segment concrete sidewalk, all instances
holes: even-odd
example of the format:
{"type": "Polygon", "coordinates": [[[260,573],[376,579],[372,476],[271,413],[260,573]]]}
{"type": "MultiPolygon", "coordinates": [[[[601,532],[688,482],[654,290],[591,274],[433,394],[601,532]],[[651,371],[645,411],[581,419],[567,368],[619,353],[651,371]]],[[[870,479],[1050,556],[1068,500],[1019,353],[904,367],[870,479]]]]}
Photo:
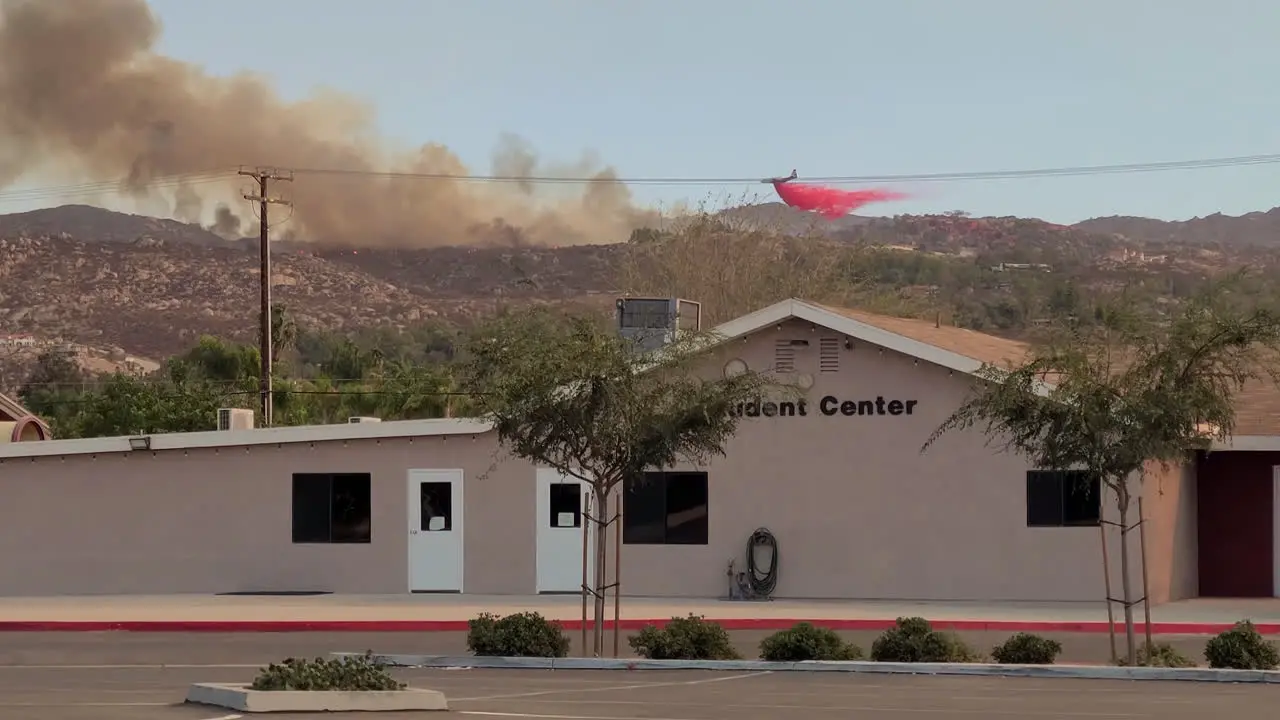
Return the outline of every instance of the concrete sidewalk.
{"type": "MultiPolygon", "coordinates": [[[[22,597],[0,597],[0,631],[99,631],[103,630],[252,632],[325,631],[393,632],[398,631],[464,631],[468,620],[483,612],[506,614],[532,609],[575,630],[581,626],[581,601],[573,596],[404,595],[239,596],[221,595],[22,597]]],[[[785,628],[804,620],[842,630],[880,630],[902,616],[921,616],[950,629],[1044,632],[1106,632],[1106,609],[1104,603],[1011,603],[785,600],[766,602],[730,602],[712,599],[623,598],[622,625],[629,630],[676,616],[700,614],[733,630],[785,628]]],[[[1280,599],[1240,600],[1197,599],[1153,607],[1153,632],[1164,634],[1202,634],[1219,632],[1240,619],[1252,619],[1262,632],[1280,634],[1280,599]]],[[[1142,621],[1141,607],[1135,609],[1138,622],[1142,621]]]]}

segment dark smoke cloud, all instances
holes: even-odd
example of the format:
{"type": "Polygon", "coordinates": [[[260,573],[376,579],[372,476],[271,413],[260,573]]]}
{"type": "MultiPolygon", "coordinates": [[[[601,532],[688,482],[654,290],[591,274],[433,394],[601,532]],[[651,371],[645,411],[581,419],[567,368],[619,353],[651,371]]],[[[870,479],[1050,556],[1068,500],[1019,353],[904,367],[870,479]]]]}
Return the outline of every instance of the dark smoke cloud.
{"type": "MultiPolygon", "coordinates": [[[[283,101],[263,78],[248,74],[218,78],[191,64],[157,54],[154,48],[161,29],[144,0],[0,0],[0,188],[38,170],[91,182],[122,180],[122,193],[143,201],[165,195],[177,219],[209,222],[220,235],[237,234],[252,212],[238,198],[245,182],[165,184],[161,194],[155,184],[157,179],[242,165],[455,174],[468,171],[447,147],[431,143],[411,151],[396,151],[376,137],[371,109],[351,98],[329,94],[294,103],[283,101]]],[[[329,243],[414,246],[513,241],[555,245],[612,242],[625,239],[630,230],[653,219],[633,206],[628,190],[594,158],[562,166],[545,166],[526,142],[514,137],[501,138],[493,160],[493,175],[596,177],[584,186],[540,186],[530,182],[498,184],[303,174],[279,190],[296,204],[287,232],[301,239],[329,243]]]]}

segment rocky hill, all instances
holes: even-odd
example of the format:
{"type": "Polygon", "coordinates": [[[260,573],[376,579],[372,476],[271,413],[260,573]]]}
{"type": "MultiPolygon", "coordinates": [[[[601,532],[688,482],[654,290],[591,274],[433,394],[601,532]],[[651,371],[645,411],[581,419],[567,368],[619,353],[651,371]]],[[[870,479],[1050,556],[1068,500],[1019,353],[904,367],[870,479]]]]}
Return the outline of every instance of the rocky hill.
{"type": "MultiPolygon", "coordinates": [[[[80,206],[67,206],[0,217],[0,336],[19,334],[101,348],[106,355],[160,358],[186,347],[198,334],[209,333],[246,340],[254,338],[258,300],[258,266],[254,241],[228,241],[198,226],[80,206]]],[[[583,246],[559,248],[489,247],[377,250],[280,243],[275,246],[274,281],[276,296],[307,326],[337,330],[378,325],[404,326],[436,318],[462,323],[504,301],[605,301],[619,291],[617,267],[624,246],[583,246]]],[[[1277,250],[1257,248],[1272,224],[1280,225],[1280,209],[1236,218],[1217,216],[1177,224],[1134,218],[1103,218],[1068,227],[1019,218],[971,218],[958,213],[924,217],[852,218],[824,226],[781,206],[767,205],[735,210],[727,219],[799,232],[817,229],[837,240],[856,245],[875,246],[987,268],[994,263],[1047,263],[1089,269],[1137,262],[1140,272],[1165,272],[1180,263],[1198,272],[1237,263],[1271,264],[1277,250]]],[[[909,279],[884,281],[906,286],[919,281],[909,279]]],[[[995,293],[1008,283],[994,283],[995,293]]]]}

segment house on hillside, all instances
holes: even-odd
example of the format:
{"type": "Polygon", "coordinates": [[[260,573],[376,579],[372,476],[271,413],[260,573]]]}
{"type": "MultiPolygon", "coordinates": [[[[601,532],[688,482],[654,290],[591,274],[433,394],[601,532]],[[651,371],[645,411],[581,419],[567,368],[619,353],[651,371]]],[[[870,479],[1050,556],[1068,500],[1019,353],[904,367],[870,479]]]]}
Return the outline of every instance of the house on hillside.
{"type": "MultiPolygon", "coordinates": [[[[996,452],[977,430],[949,434],[925,454],[920,445],[965,398],[982,363],[1017,361],[1028,349],[1020,343],[942,324],[786,300],[719,326],[720,344],[708,350],[701,371],[710,376],[750,369],[784,376],[806,391],[801,399],[745,403],[740,431],[707,467],[654,468],[643,481],[620,488],[609,504],[623,506],[619,549],[611,531],[608,552],[620,554],[626,595],[677,598],[723,597],[729,593],[728,563],[745,570],[748,541],[766,528],[781,547],[774,596],[781,598],[1097,602],[1104,596],[1102,535],[1115,584],[1120,566],[1114,504],[1090,478],[1040,471],[1018,456],[996,452]]],[[[583,579],[584,490],[577,480],[511,456],[501,448],[491,425],[479,419],[436,419],[253,429],[228,424],[216,431],[0,445],[0,475],[7,489],[0,507],[0,546],[26,548],[22,553],[0,553],[0,596],[321,591],[360,594],[425,592],[485,595],[579,592],[583,579]]],[[[1151,471],[1142,486],[1147,574],[1135,562],[1131,581],[1158,603],[1193,597],[1280,597],[1280,392],[1260,384],[1240,393],[1237,436],[1207,453],[1190,453],[1182,465],[1151,471]]],[[[647,325],[619,314],[619,332],[647,325]]],[[[662,328],[684,327],[677,311],[662,328]]]]}
{"type": "Polygon", "coordinates": [[[29,411],[14,399],[0,392],[0,443],[42,440],[47,440],[52,437],[49,426],[42,420],[29,411]]]}

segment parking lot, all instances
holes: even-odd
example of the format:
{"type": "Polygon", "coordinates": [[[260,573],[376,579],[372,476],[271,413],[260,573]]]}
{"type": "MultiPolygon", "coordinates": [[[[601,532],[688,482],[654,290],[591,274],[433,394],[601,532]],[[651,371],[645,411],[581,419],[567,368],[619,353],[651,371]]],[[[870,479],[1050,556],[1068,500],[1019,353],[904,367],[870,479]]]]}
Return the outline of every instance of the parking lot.
{"type": "MultiPolygon", "coordinates": [[[[798,717],[858,719],[1008,717],[1033,718],[1157,718],[1171,720],[1212,717],[1273,718],[1280,691],[1276,686],[1173,683],[782,673],[759,673],[443,670],[396,670],[409,685],[441,690],[449,697],[452,711],[436,717],[523,718],[534,720],[757,720],[798,717]]],[[[12,720],[210,720],[235,715],[223,709],[181,705],[187,685],[193,682],[244,682],[252,678],[258,666],[291,655],[318,655],[333,650],[375,649],[392,652],[455,652],[456,648],[434,647],[446,638],[402,634],[386,637],[302,634],[182,635],[91,633],[61,634],[14,633],[0,637],[0,717],[12,720]]],[[[377,717],[393,720],[422,714],[379,713],[377,717]]]]}

